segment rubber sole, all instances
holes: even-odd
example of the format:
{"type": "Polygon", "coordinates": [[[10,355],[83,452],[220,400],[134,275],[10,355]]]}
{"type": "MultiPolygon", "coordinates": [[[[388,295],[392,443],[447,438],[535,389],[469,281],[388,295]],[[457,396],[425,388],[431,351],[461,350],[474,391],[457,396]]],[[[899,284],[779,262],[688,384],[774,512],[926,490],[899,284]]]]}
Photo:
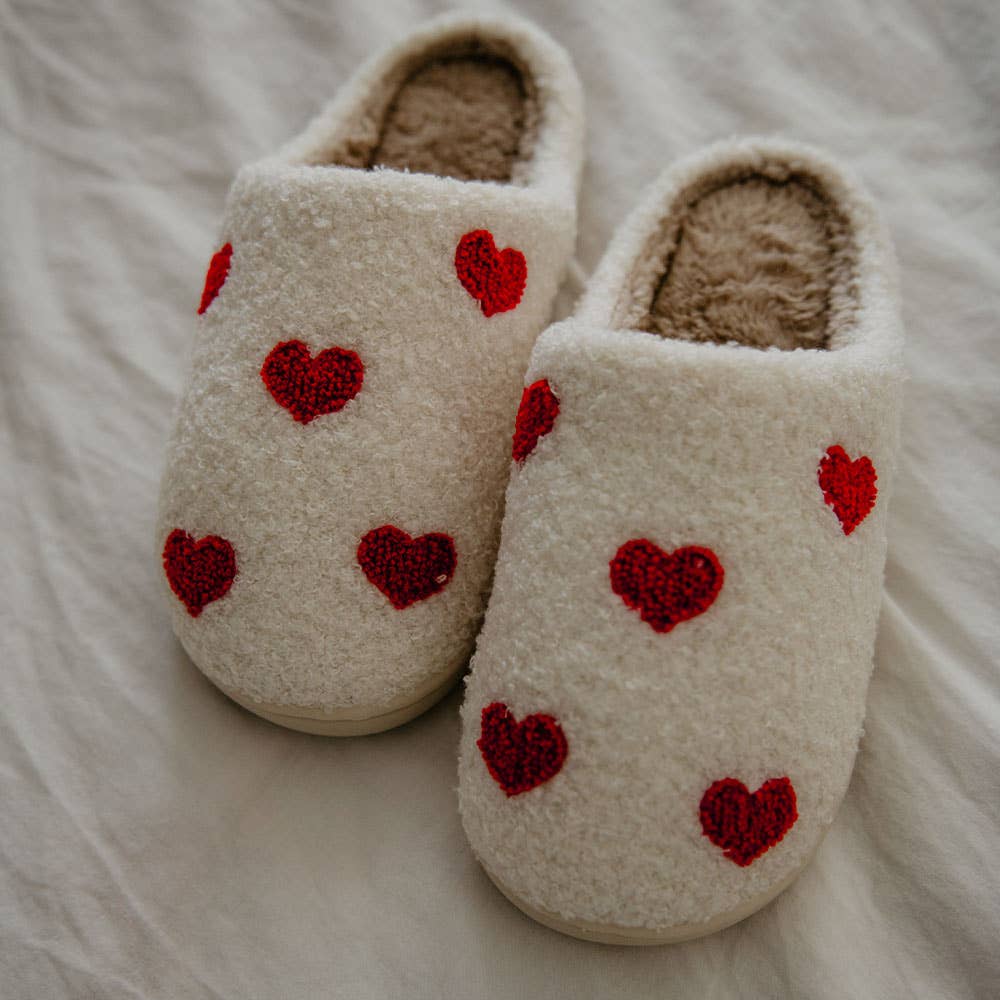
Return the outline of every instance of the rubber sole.
{"type": "Polygon", "coordinates": [[[464,670],[464,666],[450,671],[442,680],[440,676],[431,679],[415,691],[382,705],[357,706],[325,712],[315,709],[295,707],[255,701],[233,690],[217,685],[225,695],[248,711],[274,724],[297,731],[314,735],[345,737],[375,734],[403,725],[425,712],[444,697],[458,681],[464,670]]]}
{"type": "Polygon", "coordinates": [[[765,893],[703,923],[682,924],[662,929],[653,929],[571,920],[527,903],[505,885],[484,866],[484,870],[497,889],[515,906],[531,919],[557,932],[582,940],[601,944],[635,946],[652,946],[679,943],[696,939],[714,933],[741,921],[766,906],[792,884],[809,862],[808,858],[803,865],[765,893]]]}

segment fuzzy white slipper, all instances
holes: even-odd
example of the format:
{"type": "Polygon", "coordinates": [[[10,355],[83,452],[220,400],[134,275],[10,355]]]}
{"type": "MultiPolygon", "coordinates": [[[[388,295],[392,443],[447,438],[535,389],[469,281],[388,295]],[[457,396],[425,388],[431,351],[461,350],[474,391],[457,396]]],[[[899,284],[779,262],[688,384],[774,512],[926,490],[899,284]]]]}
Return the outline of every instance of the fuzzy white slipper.
{"type": "Polygon", "coordinates": [[[582,153],[582,92],[566,55],[551,39],[524,22],[448,16],[430,24],[366,66],[304,133],[277,155],[240,171],[230,193],[218,251],[209,266],[191,363],[162,485],[158,541],[175,630],[195,663],[221,688],[252,711],[296,729],[335,734],[371,732],[401,723],[428,707],[451,686],[472,650],[495,557],[513,421],[530,348],[547,320],[575,235],[575,200],[582,153]]]}
{"type": "Polygon", "coordinates": [[[847,788],[861,731],[881,593],[888,494],[896,452],[902,376],[902,338],[893,253],[866,194],[823,157],[791,143],[745,141],[720,145],[663,175],[617,235],[572,319],[549,328],[534,348],[519,418],[495,585],[467,684],[460,766],[460,806],[470,845],[497,885],[530,915],[567,933],[604,942],[658,943],[702,935],[749,915],[787,886],[815,851],[847,788]]]}

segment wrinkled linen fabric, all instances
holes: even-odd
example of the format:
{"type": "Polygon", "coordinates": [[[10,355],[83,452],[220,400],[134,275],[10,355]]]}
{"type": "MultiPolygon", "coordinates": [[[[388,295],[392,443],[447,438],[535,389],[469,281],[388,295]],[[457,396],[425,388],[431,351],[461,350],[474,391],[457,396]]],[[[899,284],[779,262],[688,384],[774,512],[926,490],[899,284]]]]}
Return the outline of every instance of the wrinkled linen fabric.
{"type": "Polygon", "coordinates": [[[294,136],[366,56],[445,7],[411,0],[253,4],[85,0],[77,4],[10,2],[0,7],[0,309],[0,525],[0,997],[7,998],[431,998],[894,997],[982,998],[998,994],[1000,798],[1000,583],[998,577],[1000,442],[1000,69],[995,58],[1000,12],[991,1],[731,5],[474,3],[475,12],[514,10],[537,21],[569,50],[585,86],[588,132],[576,266],[558,307],[563,316],[639,191],[671,160],[734,133],[781,134],[824,147],[855,169],[879,202],[900,253],[908,373],[900,460],[888,522],[888,566],[865,734],[847,797],[811,867],[777,902],[738,927],[690,944],[639,951],[584,944],[533,925],[498,894],[474,861],[461,830],[455,798],[459,692],[407,727],[377,737],[332,741],[279,730],[235,707],[196,671],[172,635],[151,550],[159,478],[207,262],[214,250],[225,192],[236,169],[294,136]]]}

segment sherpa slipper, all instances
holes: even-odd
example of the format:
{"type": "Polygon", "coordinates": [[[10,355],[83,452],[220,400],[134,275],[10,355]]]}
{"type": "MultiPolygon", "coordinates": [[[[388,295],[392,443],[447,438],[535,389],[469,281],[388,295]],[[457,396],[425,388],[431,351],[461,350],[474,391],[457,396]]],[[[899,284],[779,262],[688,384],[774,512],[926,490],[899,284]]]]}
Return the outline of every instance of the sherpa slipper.
{"type": "Polygon", "coordinates": [[[893,253],[867,196],[826,159],[798,145],[746,140],[716,147],[661,177],[616,237],[573,318],[547,330],[534,349],[521,405],[495,584],[467,686],[460,768],[460,806],[472,848],[502,892],[537,920],[577,937],[617,943],[660,943],[704,935],[752,914],[788,885],[814,853],[846,790],[862,727],[886,550],[886,506],[897,444],[902,338],[893,253]]]}
{"type": "Polygon", "coordinates": [[[282,153],[240,171],[230,194],[219,249],[208,270],[191,364],[162,486],[158,541],[176,633],[196,664],[225,692],[252,711],[291,728],[327,734],[369,733],[400,724],[433,704],[451,686],[471,653],[493,567],[509,457],[509,435],[531,346],[546,322],[573,244],[582,134],[581,88],[565,53],[543,33],[519,21],[446,17],[428,25],[364,68],[333,103],[282,153]]]}

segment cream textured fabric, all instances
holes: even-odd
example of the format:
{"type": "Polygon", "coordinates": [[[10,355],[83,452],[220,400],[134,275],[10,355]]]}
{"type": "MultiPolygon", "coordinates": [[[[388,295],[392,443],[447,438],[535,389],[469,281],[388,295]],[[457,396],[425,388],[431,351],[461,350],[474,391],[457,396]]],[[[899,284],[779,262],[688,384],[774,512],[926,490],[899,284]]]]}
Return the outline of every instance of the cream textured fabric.
{"type": "MultiPolygon", "coordinates": [[[[2,591],[0,641],[0,995],[13,1000],[319,1000],[443,1000],[793,1000],[983,1000],[997,995],[1000,880],[1000,503],[1000,141],[999,5],[993,0],[848,0],[742,4],[469,0],[478,12],[531,16],[570,52],[586,91],[588,141],[574,274],[589,276],[640,193],[668,164],[731,133],[782,132],[827,147],[864,177],[889,224],[901,261],[908,372],[901,458],[891,501],[886,582],[863,743],[845,801],[809,869],[772,905],[735,928],[685,945],[629,951],[592,945],[540,929],[495,891],[469,850],[455,803],[460,691],[411,724],[374,739],[329,742],[263,724],[220,694],[192,664],[171,630],[154,543],[157,488],[187,362],[205,258],[218,244],[221,205],[237,168],[291,137],[369,54],[443,8],[440,0],[152,3],[147,0],[79,0],[73,3],[7,3],[0,14],[0,200],[5,251],[0,257],[2,591]]],[[[567,316],[581,288],[568,282],[557,308],[567,316]]]]}
{"type": "Polygon", "coordinates": [[[164,584],[176,632],[194,661],[214,681],[243,699],[302,709],[385,705],[461,668],[472,649],[494,561],[513,419],[529,350],[546,322],[574,240],[576,191],[581,158],[581,94],[568,58],[550,39],[520,21],[449,17],[433,23],[366,67],[304,134],[277,156],[240,171],[229,198],[219,242],[234,247],[228,279],[199,322],[189,373],[163,479],[157,547],[175,530],[229,541],[239,568],[230,591],[193,616],[164,584]],[[391,170],[319,166],[346,127],[421,53],[468,40],[513,51],[534,85],[539,113],[530,155],[508,184],[469,182],[391,170]],[[363,387],[342,409],[302,424],[274,400],[262,381],[261,366],[277,343],[302,340],[315,356],[334,346],[357,353],[364,366],[363,387]],[[410,534],[443,533],[452,537],[457,558],[454,576],[439,593],[399,611],[363,574],[355,553],[364,534],[388,523],[410,534]],[[456,276],[455,249],[465,233],[486,229],[499,250],[513,246],[527,261],[527,282],[518,307],[488,316],[456,276]]]}
{"type": "Polygon", "coordinates": [[[719,145],[663,174],[616,236],[574,317],[547,330],[535,346],[525,384],[547,378],[561,405],[554,427],[511,477],[494,589],[467,685],[459,775],[462,818],[475,854],[505,889],[528,904],[571,920],[657,930],[707,921],[766,894],[805,863],[828,828],[847,787],[861,731],[881,593],[888,502],[897,445],[902,340],[893,252],[866,196],[822,157],[794,144],[749,141],[719,145]],[[855,263],[828,350],[786,351],[674,340],[616,326],[633,304],[626,294],[648,269],[643,250],[674,199],[705,175],[806,175],[845,217],[855,263]],[[612,591],[608,566],[621,545],[646,538],[668,553],[685,546],[708,547],[724,568],[724,585],[707,611],[658,633],[612,591]],[[769,779],[790,778],[800,814],[784,839],[746,867],[734,863],[701,832],[698,803],[711,784],[731,776],[753,792],[769,779]],[[536,788],[508,797],[490,774],[478,747],[483,708],[499,701],[518,719],[540,712],[556,718],[569,746],[563,769],[536,788]],[[840,444],[852,458],[867,454],[878,471],[878,500],[869,516],[848,536],[818,486],[817,468],[828,447],[840,444]]]}

